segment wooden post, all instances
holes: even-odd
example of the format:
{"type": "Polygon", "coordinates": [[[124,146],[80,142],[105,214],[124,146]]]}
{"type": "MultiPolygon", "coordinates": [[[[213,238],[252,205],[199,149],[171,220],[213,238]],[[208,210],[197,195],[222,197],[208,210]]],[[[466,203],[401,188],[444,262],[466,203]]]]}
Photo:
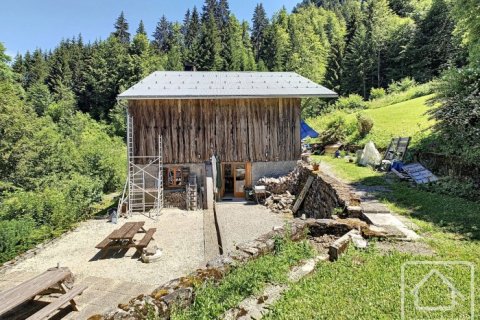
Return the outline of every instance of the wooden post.
{"type": "Polygon", "coordinates": [[[314,178],[313,176],[309,176],[297,200],[294,205],[293,209],[292,210],[293,213],[296,213],[300,207],[307,193],[313,182],[314,178]]]}

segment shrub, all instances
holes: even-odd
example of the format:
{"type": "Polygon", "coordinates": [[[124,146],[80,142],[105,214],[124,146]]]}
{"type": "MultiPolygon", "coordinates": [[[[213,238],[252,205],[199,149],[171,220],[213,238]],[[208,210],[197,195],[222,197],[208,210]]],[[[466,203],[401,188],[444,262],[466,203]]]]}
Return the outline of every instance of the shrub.
{"type": "Polygon", "coordinates": [[[413,78],[407,77],[395,82],[391,83],[388,88],[388,92],[391,93],[396,93],[403,92],[415,86],[416,86],[416,82],[413,78]]]}
{"type": "Polygon", "coordinates": [[[12,220],[0,221],[0,261],[7,261],[11,259],[17,255],[19,250],[20,251],[28,250],[31,245],[31,233],[34,229],[34,222],[30,219],[21,219],[19,220],[12,220]]]}
{"type": "Polygon", "coordinates": [[[385,96],[386,94],[386,90],[383,88],[372,88],[370,92],[370,99],[372,100],[381,98],[385,96]]]}
{"type": "Polygon", "coordinates": [[[365,115],[365,114],[360,113],[358,114],[357,115],[357,126],[359,134],[362,138],[366,136],[372,130],[374,123],[373,119],[365,115]]]}
{"type": "Polygon", "coordinates": [[[356,125],[352,122],[347,122],[346,118],[342,115],[339,115],[333,119],[327,124],[326,129],[321,133],[320,138],[322,144],[326,144],[335,143],[339,141],[341,142],[345,141],[347,137],[354,134],[356,130],[356,125]]]}
{"type": "Polygon", "coordinates": [[[360,95],[356,94],[352,94],[347,97],[340,97],[336,103],[336,107],[339,109],[347,109],[351,110],[360,109],[365,109],[367,105],[366,103],[360,95]]]}

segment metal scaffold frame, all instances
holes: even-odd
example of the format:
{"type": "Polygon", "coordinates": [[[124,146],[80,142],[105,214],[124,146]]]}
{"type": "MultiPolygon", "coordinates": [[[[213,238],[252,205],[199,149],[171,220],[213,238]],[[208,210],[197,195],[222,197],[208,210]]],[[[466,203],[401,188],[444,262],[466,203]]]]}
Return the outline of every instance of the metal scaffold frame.
{"type": "Polygon", "coordinates": [[[123,203],[128,203],[127,214],[130,216],[136,213],[147,215],[151,218],[160,215],[164,205],[163,170],[163,143],[161,134],[158,137],[158,154],[155,156],[136,156],[134,152],[134,133],[133,116],[127,113],[127,138],[128,160],[128,176],[127,181],[122,198],[119,204],[119,210],[121,210],[123,203]],[[156,171],[156,175],[151,173],[156,171]]]}

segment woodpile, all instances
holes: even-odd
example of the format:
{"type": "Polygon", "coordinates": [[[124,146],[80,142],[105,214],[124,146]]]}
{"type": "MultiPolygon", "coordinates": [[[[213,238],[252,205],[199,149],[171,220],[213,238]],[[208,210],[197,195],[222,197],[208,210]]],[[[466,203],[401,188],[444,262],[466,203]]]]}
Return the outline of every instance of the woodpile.
{"type": "Polygon", "coordinates": [[[170,192],[165,194],[164,197],[164,203],[166,207],[172,207],[179,208],[183,210],[186,209],[186,192],[184,191],[180,191],[176,192],[170,192]]]}
{"type": "Polygon", "coordinates": [[[267,191],[273,194],[284,194],[288,191],[291,192],[294,187],[298,182],[298,170],[295,170],[288,175],[277,178],[267,178],[265,177],[258,180],[257,185],[265,186],[267,191]]]}
{"type": "Polygon", "coordinates": [[[272,212],[279,213],[292,214],[292,208],[295,200],[295,196],[293,195],[287,190],[284,194],[273,194],[269,197],[266,199],[265,204],[272,212]]]}

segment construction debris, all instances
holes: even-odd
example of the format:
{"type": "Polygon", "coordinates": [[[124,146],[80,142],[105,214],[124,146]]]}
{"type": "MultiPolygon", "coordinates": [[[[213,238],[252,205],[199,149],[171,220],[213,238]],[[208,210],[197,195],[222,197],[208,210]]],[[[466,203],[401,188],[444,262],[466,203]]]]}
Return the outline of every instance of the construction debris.
{"type": "Polygon", "coordinates": [[[292,212],[293,204],[295,200],[295,196],[293,195],[287,190],[284,194],[274,194],[269,197],[265,200],[265,206],[266,206],[273,212],[277,213],[281,213],[292,214],[292,212]]]}
{"type": "Polygon", "coordinates": [[[407,165],[403,166],[402,170],[410,177],[411,177],[414,182],[418,184],[422,184],[427,183],[434,182],[438,181],[438,178],[431,172],[420,164],[418,163],[414,163],[407,165]]]}

